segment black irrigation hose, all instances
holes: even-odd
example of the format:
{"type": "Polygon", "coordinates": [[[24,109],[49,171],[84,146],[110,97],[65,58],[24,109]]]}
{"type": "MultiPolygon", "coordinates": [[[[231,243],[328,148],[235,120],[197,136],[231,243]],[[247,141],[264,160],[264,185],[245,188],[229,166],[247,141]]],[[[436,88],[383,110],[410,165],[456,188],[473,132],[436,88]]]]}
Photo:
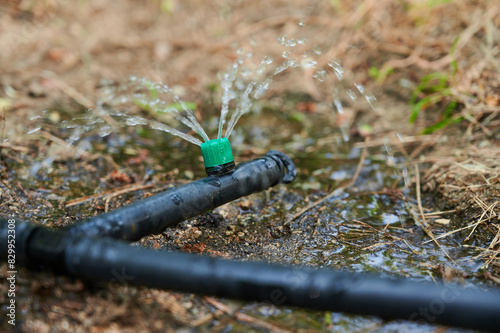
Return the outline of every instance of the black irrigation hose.
{"type": "Polygon", "coordinates": [[[161,233],[168,227],[232,201],[247,195],[265,190],[279,183],[289,183],[295,179],[297,172],[293,162],[284,154],[278,151],[271,150],[264,157],[240,164],[236,168],[232,173],[218,177],[210,176],[167,191],[105,214],[100,215],[87,221],[68,227],[67,231],[74,235],[103,236],[131,241],[135,241],[147,235],[161,233]]]}
{"type": "MultiPolygon", "coordinates": [[[[82,236],[74,237],[65,232],[48,230],[42,227],[32,227],[26,223],[16,222],[16,235],[21,242],[15,246],[25,255],[24,262],[48,266],[80,278],[105,281],[116,281],[120,283],[244,300],[302,307],[316,310],[337,311],[380,316],[386,319],[401,319],[492,331],[498,332],[500,325],[500,293],[496,291],[481,291],[474,289],[461,289],[451,285],[418,283],[410,280],[396,279],[383,279],[370,275],[341,272],[325,269],[314,269],[252,262],[233,261],[192,254],[169,252],[133,247],[120,240],[82,236]]],[[[0,220],[0,241],[5,242],[8,228],[6,221],[0,220]]],[[[0,247],[3,261],[5,256],[6,247],[3,243],[0,247]]]]}
{"type": "Polygon", "coordinates": [[[61,231],[50,230],[40,226],[17,221],[15,225],[0,218],[0,261],[6,261],[8,252],[7,241],[9,231],[14,225],[16,232],[16,262],[32,265],[41,265],[82,278],[107,281],[117,280],[123,283],[245,300],[267,302],[280,305],[290,305],[319,310],[339,311],[380,316],[387,319],[402,319],[493,331],[500,331],[500,293],[496,291],[481,291],[473,289],[460,289],[455,286],[440,284],[424,284],[402,279],[383,279],[373,276],[322,269],[312,269],[251,262],[232,261],[191,254],[166,252],[132,247],[122,241],[109,238],[135,240],[149,234],[162,232],[166,227],[245,195],[264,190],[280,182],[290,182],[295,178],[296,170],[292,162],[282,153],[271,151],[265,157],[238,166],[233,174],[217,177],[209,177],[157,195],[61,231]]]}

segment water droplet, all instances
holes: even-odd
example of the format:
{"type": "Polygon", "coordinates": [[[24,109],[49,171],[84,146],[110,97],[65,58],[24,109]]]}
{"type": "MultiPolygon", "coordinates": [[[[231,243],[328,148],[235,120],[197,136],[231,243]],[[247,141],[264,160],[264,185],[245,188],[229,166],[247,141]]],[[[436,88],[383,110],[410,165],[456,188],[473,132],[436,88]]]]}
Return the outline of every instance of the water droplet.
{"type": "Polygon", "coordinates": [[[232,85],[232,80],[228,79],[224,79],[221,83],[221,87],[224,89],[230,89],[232,85]]]}
{"type": "Polygon", "coordinates": [[[346,126],[341,126],[340,128],[343,140],[345,141],[343,142],[349,142],[350,139],[349,138],[348,130],[347,130],[346,126]]]}
{"type": "Polygon", "coordinates": [[[282,72],[288,68],[289,66],[288,67],[288,62],[285,62],[283,63],[274,70],[273,75],[274,76],[282,72]]]}
{"type": "Polygon", "coordinates": [[[339,114],[343,114],[344,112],[342,103],[338,98],[334,98],[334,101],[333,101],[337,111],[339,114]]]}
{"type": "Polygon", "coordinates": [[[411,183],[409,182],[411,181],[408,170],[406,167],[403,167],[402,174],[406,189],[407,188],[409,187],[411,183]]]}
{"type": "Polygon", "coordinates": [[[298,59],[289,59],[287,62],[288,67],[292,67],[291,68],[295,67],[299,67],[300,65],[300,63],[296,60],[298,59]]]}
{"type": "Polygon", "coordinates": [[[321,49],[316,45],[315,45],[312,50],[313,50],[314,53],[318,55],[321,55],[322,53],[321,49]]]}
{"type": "Polygon", "coordinates": [[[176,205],[180,205],[183,201],[182,197],[181,197],[176,194],[172,195],[171,198],[172,202],[176,205]]]}
{"type": "Polygon", "coordinates": [[[360,93],[364,95],[365,91],[365,87],[361,84],[355,83],[354,84],[360,93]]]}
{"type": "Polygon", "coordinates": [[[39,127],[35,128],[27,132],[27,134],[32,134],[40,130],[41,128],[42,127],[39,127]]]}
{"type": "Polygon", "coordinates": [[[104,137],[110,135],[112,131],[112,130],[111,126],[107,125],[102,127],[99,130],[99,135],[100,137],[104,137]]]}
{"type": "Polygon", "coordinates": [[[297,43],[303,45],[305,45],[307,41],[307,39],[305,38],[301,38],[297,40],[297,43]]]}
{"type": "Polygon", "coordinates": [[[302,21],[304,20],[300,20],[298,23],[299,26],[306,26],[306,24],[302,21]]]}
{"type": "Polygon", "coordinates": [[[374,104],[376,101],[376,97],[372,94],[368,95],[365,95],[365,97],[367,101],[373,110],[375,110],[375,104],[374,104]]]}
{"type": "Polygon", "coordinates": [[[252,73],[251,67],[250,69],[248,66],[244,66],[243,68],[242,66],[240,73],[243,78],[249,77],[252,73]]]}
{"type": "Polygon", "coordinates": [[[268,65],[272,63],[273,61],[272,57],[268,56],[266,56],[261,62],[257,68],[256,71],[257,74],[259,75],[263,74],[267,66],[268,65]]]}
{"type": "Polygon", "coordinates": [[[291,55],[291,52],[289,51],[285,51],[282,53],[282,57],[286,59],[287,58],[291,55]]]}
{"type": "Polygon", "coordinates": [[[143,125],[147,125],[148,121],[146,119],[136,116],[130,116],[125,119],[125,121],[126,125],[130,126],[143,125]]]}
{"type": "Polygon", "coordinates": [[[284,45],[286,41],[286,37],[288,36],[284,35],[280,37],[276,40],[280,43],[280,45],[284,46],[282,45],[284,45]]]}
{"type": "Polygon", "coordinates": [[[337,181],[341,181],[346,179],[350,176],[349,175],[345,170],[334,171],[330,176],[330,179],[337,181]]]}
{"type": "Polygon", "coordinates": [[[344,70],[340,63],[341,62],[337,59],[331,59],[328,64],[334,71],[338,79],[341,80],[343,76],[344,70]]]}
{"type": "Polygon", "coordinates": [[[347,93],[352,101],[356,101],[357,97],[356,93],[353,90],[349,89],[348,88],[347,93]]]}
{"type": "Polygon", "coordinates": [[[396,222],[400,222],[400,218],[397,215],[389,213],[383,213],[382,216],[382,220],[384,224],[384,225],[398,223],[396,222]]]}
{"type": "Polygon", "coordinates": [[[82,128],[78,127],[75,127],[72,134],[71,135],[66,141],[70,144],[72,144],[79,139],[81,135],[83,132],[82,128]]]}
{"type": "Polygon", "coordinates": [[[317,62],[309,58],[308,58],[301,60],[301,66],[304,68],[314,68],[317,64],[317,62]]]}
{"type": "MultiPolygon", "coordinates": [[[[235,86],[238,90],[242,90],[245,89],[245,85],[241,77],[238,77],[235,81],[235,86]]],[[[235,99],[237,97],[235,92],[233,90],[233,94],[229,97],[233,97],[230,99],[235,99]]]]}
{"type": "Polygon", "coordinates": [[[78,157],[82,155],[81,153],[91,151],[92,147],[92,144],[87,140],[82,140],[77,144],[78,152],[76,157],[78,157]]]}
{"type": "Polygon", "coordinates": [[[328,74],[325,70],[321,69],[317,71],[313,74],[313,77],[317,79],[318,81],[322,82],[328,78],[328,74]]]}
{"type": "Polygon", "coordinates": [[[254,96],[252,96],[256,99],[258,99],[263,96],[268,89],[270,84],[269,80],[266,80],[258,85],[255,90],[254,92],[254,96]]]}
{"type": "Polygon", "coordinates": [[[210,186],[220,187],[221,185],[221,183],[219,179],[217,178],[212,178],[208,180],[207,184],[212,185],[210,186]]]}
{"type": "Polygon", "coordinates": [[[285,46],[289,47],[293,47],[297,45],[297,41],[294,39],[292,38],[290,39],[285,42],[285,46]]]}

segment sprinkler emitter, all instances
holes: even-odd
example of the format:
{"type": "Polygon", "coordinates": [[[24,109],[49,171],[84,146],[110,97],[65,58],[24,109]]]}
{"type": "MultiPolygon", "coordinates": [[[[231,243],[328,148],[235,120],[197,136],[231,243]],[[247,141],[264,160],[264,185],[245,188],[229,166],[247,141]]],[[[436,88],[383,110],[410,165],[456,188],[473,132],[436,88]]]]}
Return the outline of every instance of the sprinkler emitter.
{"type": "Polygon", "coordinates": [[[234,170],[235,166],[234,159],[229,141],[227,138],[221,138],[208,141],[201,144],[201,150],[204,161],[205,168],[207,175],[212,176],[220,176],[229,173],[234,170]]]}

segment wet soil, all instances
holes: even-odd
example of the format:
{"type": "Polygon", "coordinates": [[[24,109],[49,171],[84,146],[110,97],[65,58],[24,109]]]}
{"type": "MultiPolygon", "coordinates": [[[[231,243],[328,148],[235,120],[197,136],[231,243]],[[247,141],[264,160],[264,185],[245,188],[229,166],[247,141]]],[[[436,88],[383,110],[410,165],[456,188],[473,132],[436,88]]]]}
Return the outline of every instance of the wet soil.
{"type": "MultiPolygon", "coordinates": [[[[105,137],[91,131],[68,147],[71,130],[57,126],[61,121],[81,116],[102,98],[103,87],[110,83],[120,86],[132,74],[170,83],[184,100],[198,104],[196,115],[208,130],[214,132],[220,107],[219,75],[236,56],[235,42],[242,47],[252,46],[256,55],[282,56],[275,40],[282,35],[307,37],[325,52],[324,63],[333,57],[340,58],[346,71],[346,81],[361,82],[379,99],[375,111],[365,102],[346,103],[344,115],[334,114],[326,101],[326,85],[311,85],[310,73],[297,71],[276,78],[266,98],[238,123],[232,141],[237,163],[258,157],[270,149],[281,149],[293,159],[299,170],[297,181],[231,203],[134,244],[153,249],[191,252],[239,260],[261,260],[428,280],[440,280],[481,287],[494,287],[500,273],[498,262],[500,195],[498,72],[490,55],[495,51],[500,22],[494,18],[477,28],[478,22],[494,9],[494,0],[478,4],[472,1],[406,9],[393,1],[359,1],[349,5],[299,1],[292,5],[274,1],[239,2],[163,1],[70,2],[45,0],[40,2],[12,1],[0,6],[0,72],[0,214],[59,228],[116,208],[204,176],[199,148],[174,137],[142,127],[120,128],[105,137]],[[409,123],[411,93],[426,73],[449,70],[435,62],[447,56],[455,37],[465,31],[473,32],[459,55],[460,79],[461,104],[475,118],[432,135],[418,135],[422,129],[440,120],[440,103],[421,112],[415,125],[409,123]],[[355,184],[292,220],[294,215],[351,179],[366,145],[369,152],[355,184]],[[421,180],[422,204],[430,229],[440,239],[437,248],[422,227],[416,188],[417,179],[421,180]],[[368,76],[370,66],[381,68],[390,61],[395,72],[384,80],[368,76]],[[424,51],[412,57],[413,41],[426,39],[424,51]],[[444,13],[455,13],[454,20],[439,20],[444,13]],[[349,142],[343,140],[342,130],[347,131],[349,142]],[[404,33],[394,36],[394,25],[404,33]],[[440,30],[439,36],[427,32],[440,30]]],[[[385,322],[381,319],[225,300],[131,286],[122,279],[99,283],[62,276],[45,269],[19,268],[16,295],[18,302],[18,330],[31,332],[194,331],[388,332],[463,331],[400,321],[385,322]]],[[[4,283],[0,284],[0,303],[5,304],[7,290],[4,283]]],[[[7,265],[0,265],[0,279],[6,279],[7,265]]],[[[2,317],[0,330],[12,330],[2,317]]]]}

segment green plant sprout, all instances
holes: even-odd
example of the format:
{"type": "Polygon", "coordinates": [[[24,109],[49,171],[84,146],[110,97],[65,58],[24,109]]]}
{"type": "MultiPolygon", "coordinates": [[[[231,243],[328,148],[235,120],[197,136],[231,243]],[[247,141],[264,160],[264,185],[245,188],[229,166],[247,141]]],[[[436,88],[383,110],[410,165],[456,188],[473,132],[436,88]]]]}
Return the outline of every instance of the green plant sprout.
{"type": "Polygon", "coordinates": [[[390,67],[386,68],[383,67],[379,69],[380,68],[374,67],[370,67],[369,71],[369,75],[373,78],[375,79],[378,84],[382,83],[388,76],[394,72],[394,68],[390,67]]]}
{"type": "Polygon", "coordinates": [[[426,128],[421,132],[424,134],[429,134],[448,126],[456,124],[464,120],[464,116],[453,112],[458,109],[459,103],[459,99],[451,85],[456,85],[456,74],[458,71],[458,65],[454,55],[459,38],[456,38],[452,45],[450,53],[452,60],[450,65],[451,73],[435,72],[427,75],[422,78],[419,85],[413,91],[410,100],[411,111],[410,122],[414,123],[421,111],[433,105],[440,103],[447,103],[442,113],[440,121],[426,128]],[[419,99],[420,94],[426,95],[423,98],[419,99]]]}

